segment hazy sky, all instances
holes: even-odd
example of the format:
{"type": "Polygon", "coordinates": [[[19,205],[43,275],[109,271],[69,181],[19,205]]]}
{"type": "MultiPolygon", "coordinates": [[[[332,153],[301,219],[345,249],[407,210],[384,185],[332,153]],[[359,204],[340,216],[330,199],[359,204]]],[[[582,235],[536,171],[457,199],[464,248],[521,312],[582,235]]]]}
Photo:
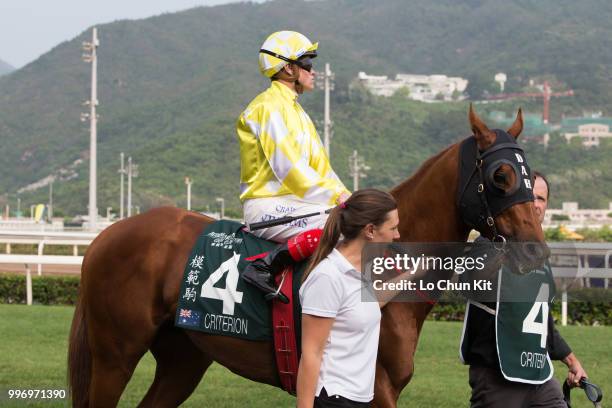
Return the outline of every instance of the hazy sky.
{"type": "MultiPolygon", "coordinates": [[[[32,61],[60,43],[73,38],[90,26],[122,19],[139,19],[167,12],[172,12],[199,6],[207,6],[233,2],[241,0],[0,0],[0,59],[18,68],[32,61]]],[[[263,0],[253,0],[258,3],[263,0]]]]}

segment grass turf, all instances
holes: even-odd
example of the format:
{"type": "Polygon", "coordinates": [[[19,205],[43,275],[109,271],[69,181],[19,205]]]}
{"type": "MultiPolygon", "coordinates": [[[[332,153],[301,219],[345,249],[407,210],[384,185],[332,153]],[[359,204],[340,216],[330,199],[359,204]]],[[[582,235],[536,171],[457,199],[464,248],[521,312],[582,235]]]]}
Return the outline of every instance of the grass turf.
{"type": "MultiPolygon", "coordinates": [[[[47,400],[11,401],[7,395],[7,389],[66,389],[66,355],[68,335],[73,311],[73,307],[45,306],[0,305],[0,407],[15,407],[30,406],[45,407],[68,406],[67,400],[47,400]]],[[[467,367],[460,364],[458,358],[458,344],[461,332],[461,324],[456,322],[441,322],[427,321],[424,326],[416,357],[414,378],[402,394],[398,406],[403,407],[457,407],[469,405],[469,386],[467,380],[467,367]]],[[[196,390],[183,406],[190,407],[214,406],[219,407],[295,407],[295,399],[279,389],[257,383],[238,377],[219,365],[213,364],[196,390]]],[[[588,327],[572,326],[559,328],[560,332],[572,347],[583,363],[592,380],[604,389],[604,405],[607,392],[612,392],[612,327],[588,327]]],[[[119,405],[127,408],[136,406],[152,381],[154,370],[154,360],[148,353],[140,363],[119,405]]],[[[573,407],[591,407],[581,391],[575,390],[572,394],[573,407]]],[[[565,366],[555,361],[555,376],[562,381],[566,374],[565,366]]]]}

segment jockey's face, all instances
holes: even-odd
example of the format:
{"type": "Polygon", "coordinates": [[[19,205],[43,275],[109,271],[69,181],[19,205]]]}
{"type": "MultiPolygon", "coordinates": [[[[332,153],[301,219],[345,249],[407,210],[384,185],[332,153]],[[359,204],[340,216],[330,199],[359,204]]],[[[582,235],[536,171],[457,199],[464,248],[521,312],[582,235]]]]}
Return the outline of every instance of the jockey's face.
{"type": "Polygon", "coordinates": [[[299,71],[299,77],[298,81],[302,86],[304,91],[311,91],[314,89],[314,85],[315,71],[311,65],[310,71],[309,71],[301,67],[296,66],[299,71]]]}
{"type": "Polygon", "coordinates": [[[391,211],[387,214],[386,221],[379,225],[374,227],[373,232],[373,238],[371,242],[387,243],[399,239],[400,235],[398,230],[399,222],[399,218],[397,209],[391,211]]]}

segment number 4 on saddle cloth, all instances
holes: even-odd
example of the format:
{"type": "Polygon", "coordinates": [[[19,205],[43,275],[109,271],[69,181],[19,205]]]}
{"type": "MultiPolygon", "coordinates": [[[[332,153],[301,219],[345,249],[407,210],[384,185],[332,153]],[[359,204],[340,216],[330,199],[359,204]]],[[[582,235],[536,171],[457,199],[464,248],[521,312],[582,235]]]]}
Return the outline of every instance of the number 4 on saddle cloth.
{"type": "Polygon", "coordinates": [[[276,299],[271,302],[264,300],[264,293],[240,278],[245,267],[255,259],[263,256],[276,247],[277,243],[258,238],[244,230],[244,225],[236,222],[221,220],[209,225],[200,235],[191,251],[185,269],[178,301],[175,325],[184,329],[195,330],[210,334],[228,336],[257,341],[269,341],[273,339],[278,372],[283,388],[290,393],[295,394],[300,345],[301,309],[298,293],[306,261],[289,267],[275,277],[277,285],[281,285],[281,289],[291,302],[285,304],[276,299]]]}

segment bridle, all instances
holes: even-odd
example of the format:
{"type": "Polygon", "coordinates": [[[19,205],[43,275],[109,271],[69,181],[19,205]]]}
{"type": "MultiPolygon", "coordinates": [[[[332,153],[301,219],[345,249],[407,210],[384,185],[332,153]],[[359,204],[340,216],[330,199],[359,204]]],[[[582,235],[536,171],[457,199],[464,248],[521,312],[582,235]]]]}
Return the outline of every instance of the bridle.
{"type": "Polygon", "coordinates": [[[467,225],[482,232],[487,231],[497,249],[503,249],[507,241],[506,237],[499,233],[495,224],[495,217],[511,206],[522,202],[533,201],[533,195],[531,183],[531,172],[524,158],[524,151],[516,142],[514,138],[502,130],[496,129],[496,141],[488,148],[481,152],[478,148],[476,140],[473,136],[463,141],[460,146],[459,171],[459,185],[457,203],[462,220],[467,225]],[[493,178],[496,171],[503,164],[509,165],[515,173],[515,184],[506,190],[496,187],[493,178]]]}

